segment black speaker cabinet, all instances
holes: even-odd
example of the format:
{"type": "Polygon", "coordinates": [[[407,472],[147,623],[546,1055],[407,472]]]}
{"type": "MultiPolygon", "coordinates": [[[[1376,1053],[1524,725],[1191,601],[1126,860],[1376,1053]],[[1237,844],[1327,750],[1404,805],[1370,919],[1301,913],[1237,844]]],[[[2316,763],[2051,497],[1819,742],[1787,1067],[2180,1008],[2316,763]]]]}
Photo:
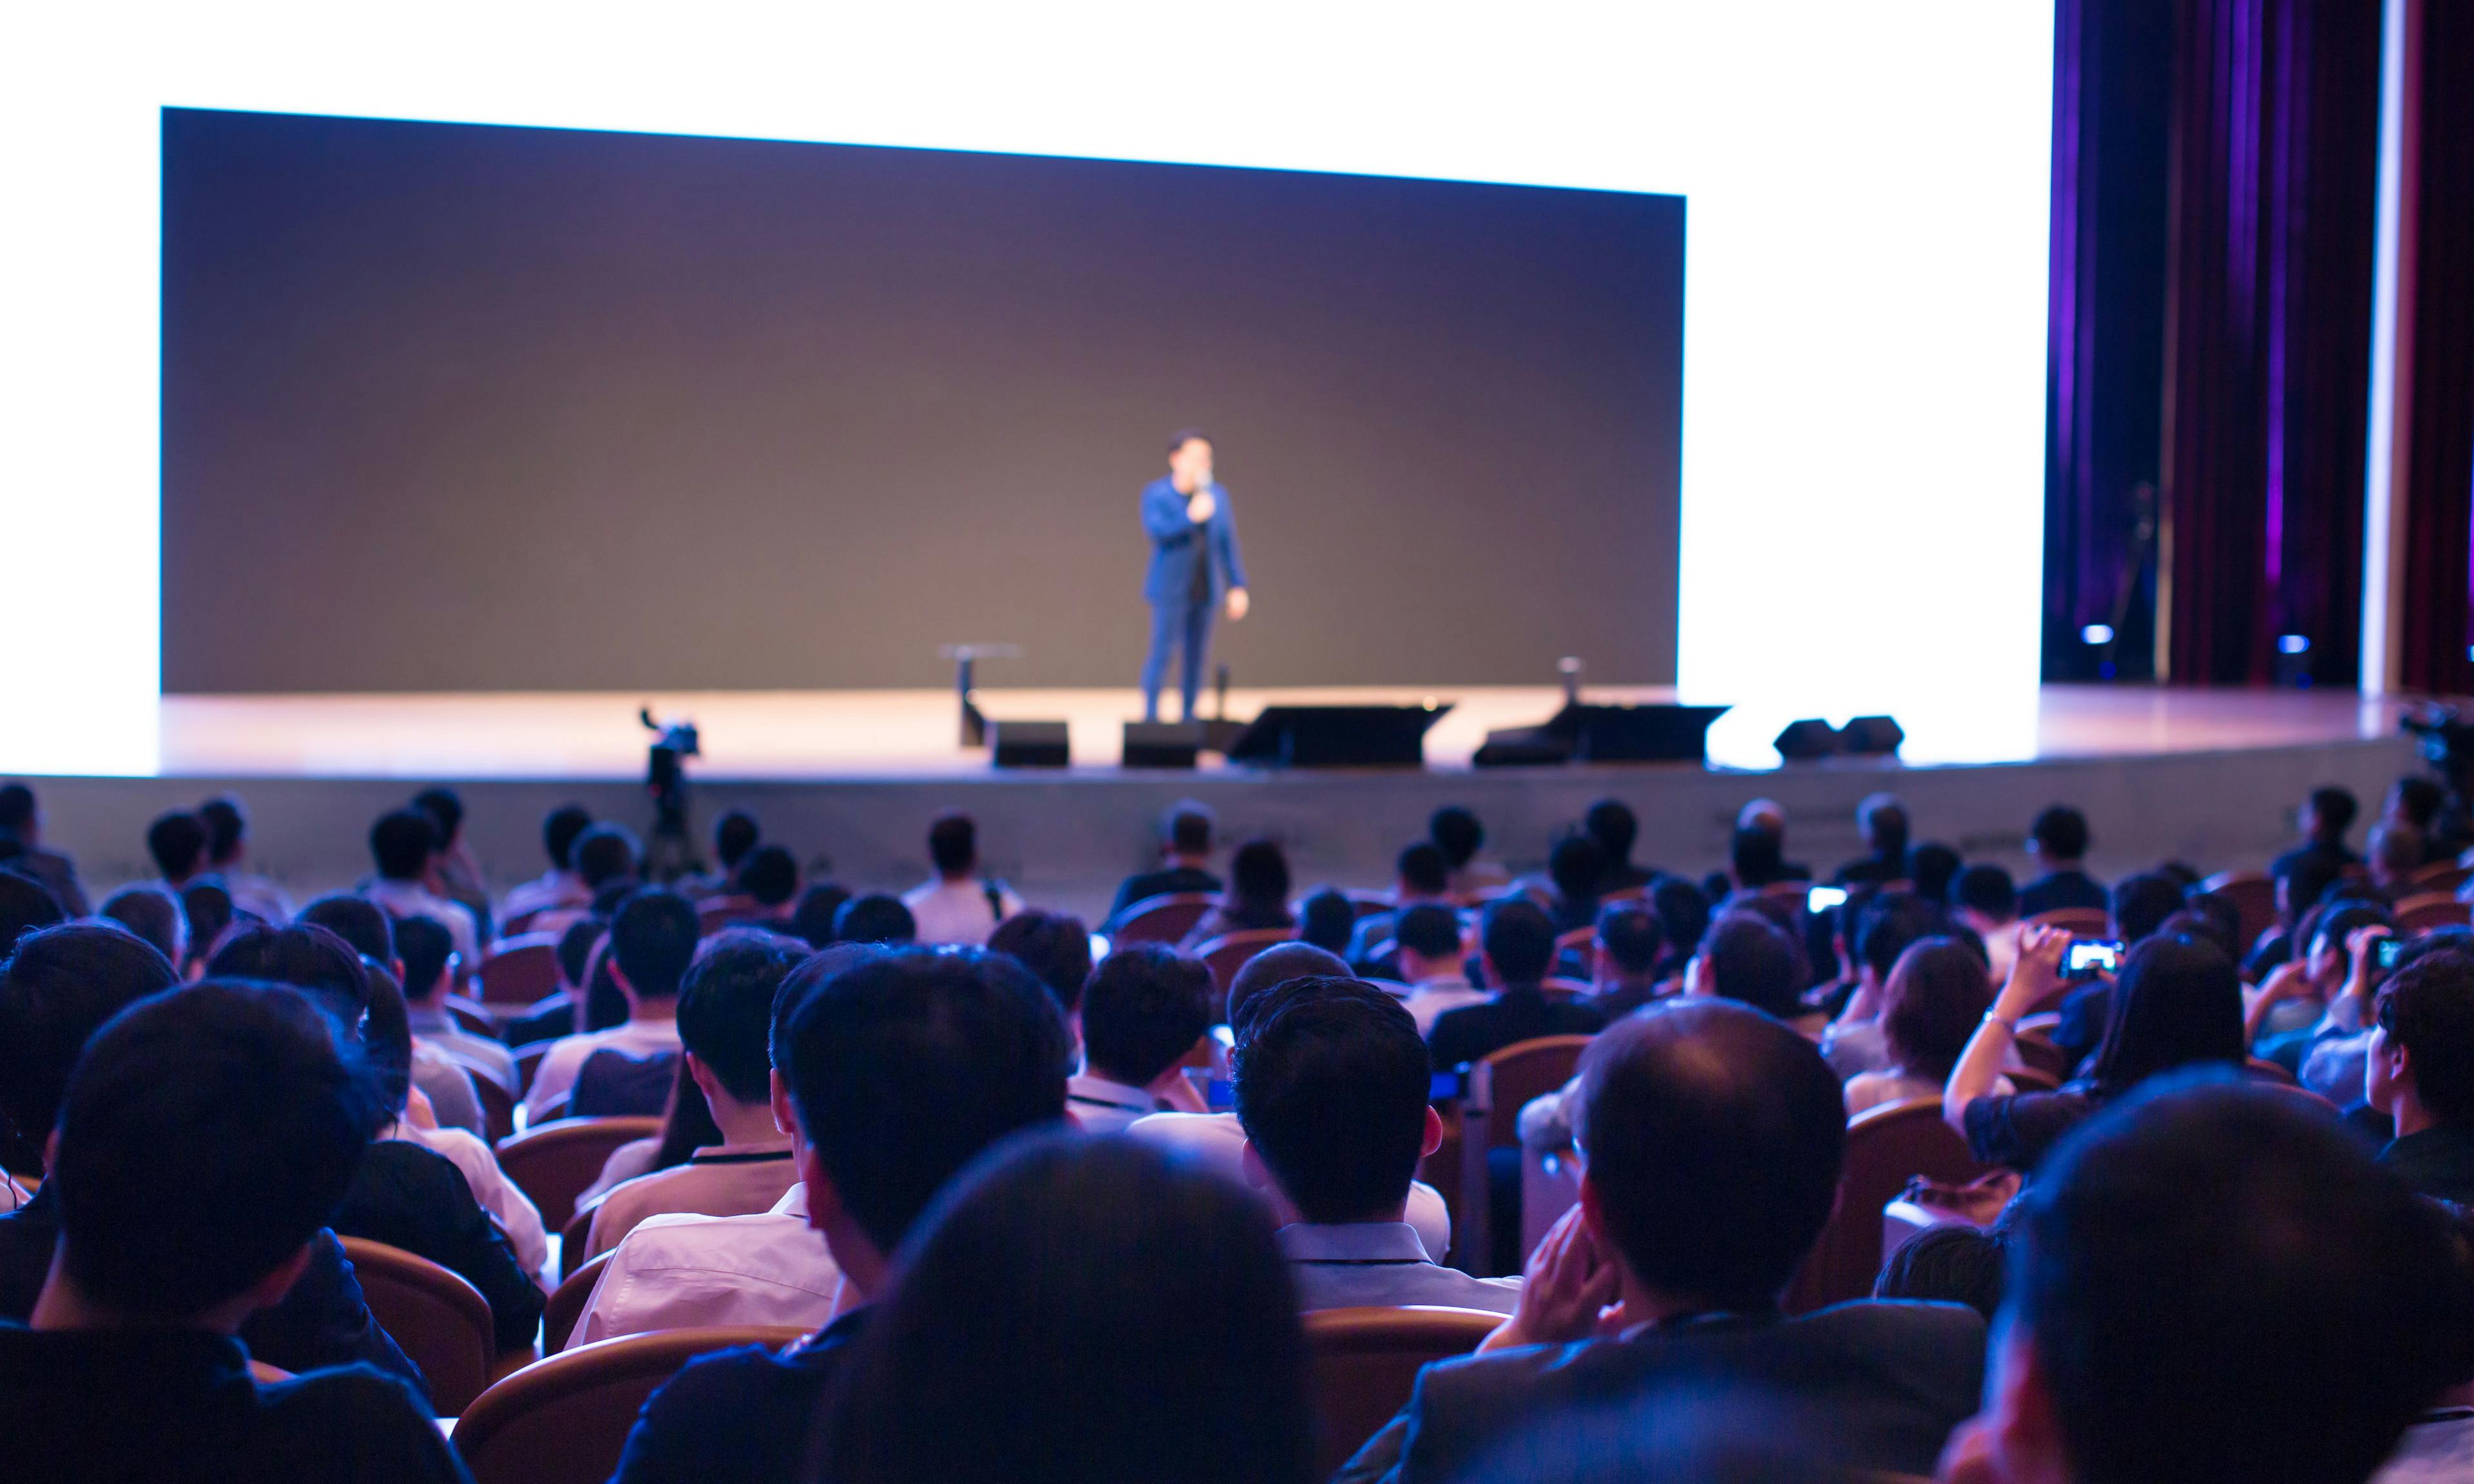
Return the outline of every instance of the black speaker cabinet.
{"type": "Polygon", "coordinates": [[[1065,768],[1071,763],[1069,730],[1066,721],[992,720],[988,724],[993,764],[999,768],[1065,768]]]}
{"type": "Polygon", "coordinates": [[[1204,744],[1204,723],[1151,723],[1129,722],[1124,726],[1122,766],[1131,768],[1192,770],[1197,766],[1198,754],[1204,744]]]}
{"type": "Polygon", "coordinates": [[[1423,763],[1422,739],[1427,730],[1451,707],[1448,704],[1435,706],[1267,706],[1229,747],[1229,760],[1272,767],[1420,767],[1423,763]]]}

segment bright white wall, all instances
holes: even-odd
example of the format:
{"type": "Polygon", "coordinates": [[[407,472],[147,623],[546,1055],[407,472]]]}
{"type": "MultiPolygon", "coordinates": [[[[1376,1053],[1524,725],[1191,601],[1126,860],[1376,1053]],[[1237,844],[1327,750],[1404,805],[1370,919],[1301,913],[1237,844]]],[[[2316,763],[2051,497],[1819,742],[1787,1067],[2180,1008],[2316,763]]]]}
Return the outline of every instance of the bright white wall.
{"type": "Polygon", "coordinates": [[[20,660],[0,723],[0,771],[151,772],[158,677],[158,109],[166,105],[829,140],[1346,171],[1683,193],[1689,199],[1680,680],[1688,696],[1739,703],[1712,743],[1749,761],[1783,716],[1892,708],[1909,725],[1911,759],[2023,753],[2030,745],[2037,658],[2051,6],[2044,0],[1674,0],[1503,5],[948,0],[865,6],[703,0],[688,6],[529,0],[367,0],[348,6],[256,0],[29,8],[13,21],[12,84],[0,92],[0,476],[16,612],[64,618],[50,653],[20,660]]]}

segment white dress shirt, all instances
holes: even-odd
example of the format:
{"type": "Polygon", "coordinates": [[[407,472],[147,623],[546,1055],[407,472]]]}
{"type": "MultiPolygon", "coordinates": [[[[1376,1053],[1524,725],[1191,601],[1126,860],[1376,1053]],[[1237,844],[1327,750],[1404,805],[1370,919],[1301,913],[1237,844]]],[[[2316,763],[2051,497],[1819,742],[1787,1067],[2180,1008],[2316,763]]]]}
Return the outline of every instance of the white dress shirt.
{"type": "Polygon", "coordinates": [[[773,1208],[799,1179],[789,1137],[779,1137],[757,1143],[714,1145],[694,1151],[684,1163],[619,1183],[591,1208],[594,1212],[582,1251],[568,1256],[572,1266],[616,1247],[634,1228],[655,1215],[689,1214],[717,1217],[762,1213],[773,1208]]]}
{"type": "Polygon", "coordinates": [[[476,923],[471,911],[459,903],[432,894],[418,882],[380,877],[372,881],[360,894],[397,918],[428,917],[447,928],[466,972],[477,972],[480,959],[476,923]]]}
{"type": "Polygon", "coordinates": [[[464,1176],[473,1194],[506,1235],[519,1262],[540,1283],[549,1256],[544,1222],[535,1204],[505,1177],[489,1145],[470,1133],[454,1128],[424,1129],[400,1120],[388,1132],[387,1138],[416,1143],[448,1159],[464,1176]]]}
{"type": "Polygon", "coordinates": [[[1070,1077],[1067,1088],[1067,1107],[1083,1130],[1097,1135],[1122,1132],[1136,1120],[1159,1111],[1158,1101],[1143,1088],[1131,1087],[1085,1072],[1070,1077]]]}
{"type": "Polygon", "coordinates": [[[842,1278],[821,1234],[809,1227],[805,1186],[799,1183],[765,1213],[725,1217],[665,1214],[647,1217],[614,1249],[579,1320],[570,1345],[662,1329],[701,1327],[780,1325],[817,1330],[837,1316],[843,1295],[842,1278]]]}
{"type": "MultiPolygon", "coordinates": [[[[1245,1185],[1243,1155],[1247,1136],[1234,1113],[1163,1113],[1146,1116],[1126,1127],[1129,1137],[1155,1141],[1161,1147],[1199,1159],[1209,1169],[1245,1185]]],[[[1423,1182],[1412,1182],[1405,1218],[1426,1252],[1448,1252],[1451,1233],[1451,1219],[1439,1192],[1423,1182]]]]}
{"type": "Polygon", "coordinates": [[[289,922],[294,914],[294,906],[288,895],[271,879],[255,873],[221,874],[220,878],[236,910],[249,912],[268,922],[280,924],[289,922]]]}
{"type": "Polygon", "coordinates": [[[1490,997],[1487,992],[1474,988],[1463,977],[1454,975],[1427,980],[1413,986],[1403,1004],[1412,1016],[1421,1036],[1429,1035],[1436,1019],[1451,1010],[1484,1002],[1490,997]]]}
{"type": "Polygon", "coordinates": [[[1008,889],[997,886],[998,905],[992,912],[987,885],[977,879],[950,881],[939,878],[906,892],[901,898],[914,918],[917,943],[934,945],[982,945],[1000,922],[1024,910],[1022,900],[1008,889]]]}
{"type": "Polygon", "coordinates": [[[596,1051],[608,1049],[640,1059],[680,1050],[681,1044],[675,1018],[653,1020],[631,1020],[604,1030],[570,1036],[554,1041],[546,1052],[523,1102],[529,1120],[541,1121],[568,1097],[585,1062],[596,1051]]]}
{"type": "Polygon", "coordinates": [[[1413,1227],[1405,1223],[1368,1222],[1334,1224],[1291,1224],[1274,1234],[1290,1269],[1301,1310],[1365,1306],[1439,1305],[1511,1314],[1519,1297],[1520,1279],[1479,1279],[1434,1262],[1413,1227]]]}
{"type": "Polygon", "coordinates": [[[545,912],[558,909],[589,907],[594,895],[575,872],[553,868],[540,876],[512,888],[501,901],[498,920],[503,922],[527,913],[545,912]]]}

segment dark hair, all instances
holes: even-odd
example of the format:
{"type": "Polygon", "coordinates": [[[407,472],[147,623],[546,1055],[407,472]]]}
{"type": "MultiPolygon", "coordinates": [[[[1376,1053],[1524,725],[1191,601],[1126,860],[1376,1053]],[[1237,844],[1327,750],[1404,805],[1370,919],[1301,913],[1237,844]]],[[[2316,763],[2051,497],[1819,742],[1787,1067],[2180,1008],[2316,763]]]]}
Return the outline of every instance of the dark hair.
{"type": "Polygon", "coordinates": [[[1749,1005],[1784,1020],[1803,1014],[1800,999],[1807,970],[1794,941],[1762,916],[1732,907],[1713,922],[1697,949],[1710,975],[1715,995],[1749,1005]]]}
{"type": "Polygon", "coordinates": [[[407,1009],[399,984],[388,968],[365,964],[366,1012],[352,1035],[357,1041],[378,1089],[382,1115],[369,1131],[374,1138],[401,1116],[408,1104],[412,1082],[413,1045],[407,1009]]]}
{"type": "Polygon", "coordinates": [[[1583,828],[1599,846],[1609,866],[1619,867],[1628,861],[1637,834],[1637,820],[1633,810],[1619,800],[1607,798],[1590,804],[1583,819],[1583,828]]]}
{"type": "Polygon", "coordinates": [[[845,967],[823,955],[793,971],[783,992],[800,997],[775,1053],[809,1143],[845,1209],[878,1250],[890,1254],[940,1186],[981,1152],[1008,1133],[1063,1118],[1069,1042],[1053,997],[1018,964],[1004,955],[909,948],[872,954],[845,967]]]}
{"type": "Polygon", "coordinates": [[[574,867],[586,888],[596,891],[608,884],[633,876],[639,869],[643,851],[635,835],[622,825],[605,821],[589,826],[574,841],[572,851],[574,867]]]}
{"type": "Polygon", "coordinates": [[[1650,972],[1656,967],[1663,947],[1662,934],[1657,917],[1637,900],[1622,900],[1603,906],[1596,919],[1595,939],[1617,968],[1625,973],[1637,976],[1650,972]]]}
{"type": "Polygon", "coordinates": [[[1243,1043],[1257,1001],[1271,992],[1291,981],[1311,977],[1348,978],[1351,974],[1346,963],[1331,952],[1301,942],[1277,943],[1249,958],[1232,977],[1226,996],[1225,1018],[1236,1041],[1243,1043]]]}
{"type": "Polygon", "coordinates": [[[2378,1025],[2411,1055],[2413,1090],[2439,1125],[2460,1130],[2474,1129],[2474,958],[2462,952],[2428,952],[2395,971],[2379,993],[2376,1009],[2378,1025]]]}
{"type": "Polygon", "coordinates": [[[928,834],[929,851],[934,868],[942,875],[957,875],[974,869],[978,858],[975,823],[970,815],[957,811],[940,813],[933,822],[928,834]]]}
{"type": "Polygon", "coordinates": [[[368,898],[346,893],[322,896],[303,906],[295,916],[294,922],[318,925],[335,934],[361,955],[380,964],[391,964],[398,955],[393,921],[386,911],[368,898]]]}
{"type": "Polygon", "coordinates": [[[543,826],[543,842],[545,850],[553,866],[560,870],[572,870],[575,842],[593,825],[592,815],[579,804],[569,802],[552,809],[546,815],[543,826]]]}
{"type": "Polygon", "coordinates": [[[627,897],[612,919],[609,955],[638,998],[662,998],[677,995],[683,978],[694,957],[700,927],[697,910],[682,896],[661,887],[642,888],[627,897]]]}
{"type": "Polygon", "coordinates": [[[2337,786],[2323,786],[2313,790],[2308,797],[2308,806],[2316,817],[2322,831],[2331,838],[2342,838],[2359,815],[2359,802],[2352,791],[2337,786]]]}
{"type": "MultiPolygon", "coordinates": [[[[2279,858],[2284,868],[2278,876],[2283,886],[2284,905],[2296,926],[2312,907],[2319,903],[2343,875],[2344,863],[2329,851],[2294,851],[2279,858]]],[[[2303,945],[2296,945],[2297,954],[2303,945]]]]}
{"type": "Polygon", "coordinates": [[[1450,866],[1442,850],[1430,841],[1419,841],[1402,848],[1395,860],[1395,874],[1401,885],[1411,892],[1425,897],[1441,897],[1448,890],[1450,866]]]}
{"type": "Polygon", "coordinates": [[[607,920],[588,916],[570,922],[562,932],[557,949],[563,981],[569,986],[580,990],[595,945],[608,931],[607,920]]]}
{"type": "Polygon", "coordinates": [[[225,865],[236,855],[247,835],[248,821],[244,803],[235,794],[224,793],[209,799],[199,807],[195,814],[207,830],[207,854],[209,863],[214,866],[225,865]]]}
{"type": "Polygon", "coordinates": [[[458,836],[465,815],[464,805],[456,792],[443,785],[432,785],[413,795],[410,806],[430,818],[436,831],[436,848],[443,850],[452,845],[458,836]]]}
{"type": "Polygon", "coordinates": [[[179,903],[170,894],[156,886],[140,884],[125,887],[106,898],[96,913],[99,917],[115,922],[163,954],[167,961],[175,961],[184,956],[182,941],[184,929],[179,903]]]}
{"type": "Polygon", "coordinates": [[[2068,805],[2054,803],[2038,814],[2030,826],[2029,837],[2037,846],[2041,854],[2049,860],[2075,860],[2084,856],[2090,845],[2090,831],[2086,818],[2078,809],[2068,805]]]}
{"type": "Polygon", "coordinates": [[[916,939],[915,920],[906,904],[895,897],[878,892],[850,898],[839,907],[835,918],[834,937],[839,942],[869,944],[910,944],[916,939]]]}
{"type": "Polygon", "coordinates": [[[21,781],[12,781],[0,787],[0,830],[21,834],[36,818],[36,799],[31,788],[21,781]]]}
{"type": "Polygon", "coordinates": [[[1855,927],[1847,935],[1857,964],[1872,969],[1878,979],[1885,979],[1909,945],[1945,929],[1942,914],[1929,903],[1910,892],[1880,891],[1871,896],[1855,914],[1855,927]]]}
{"type": "Polygon", "coordinates": [[[1357,919],[1356,907],[1347,896],[1336,888],[1326,886],[1308,895],[1298,906],[1298,939],[1336,953],[1345,953],[1353,937],[1357,919]]]}
{"type": "Polygon", "coordinates": [[[1134,944],[1111,953],[1092,971],[1082,992],[1080,1013],[1086,1059],[1093,1071],[1126,1086],[1146,1087],[1189,1053],[1209,1028],[1212,977],[1207,966],[1159,944],[1134,944]]]}
{"type": "Polygon", "coordinates": [[[674,1168],[686,1162],[697,1150],[726,1141],[703,1093],[693,1079],[684,1056],[673,1059],[673,1074],[662,1113],[662,1125],[644,1174],[674,1168]]]}
{"type": "Polygon", "coordinates": [[[307,993],[334,1017],[346,1036],[356,1037],[370,1002],[369,968],[360,954],[329,929],[313,923],[298,922],[287,925],[254,923],[238,927],[214,950],[206,971],[216,978],[255,980],[287,985],[307,993]]]}
{"type": "Polygon", "coordinates": [[[1684,877],[1664,874],[1652,883],[1646,898],[1659,920],[1667,944],[1681,945],[1698,944],[1709,929],[1711,915],[1709,898],[1698,885],[1684,877]]]}
{"type": "Polygon", "coordinates": [[[1430,960],[1458,955],[1462,948],[1462,929],[1459,916],[1452,908],[1437,903],[1422,903],[1401,909],[1395,915],[1393,934],[1396,946],[1430,960]]]}
{"type": "Polygon", "coordinates": [[[82,1293],[130,1314],[166,1321],[187,1318],[241,1294],[284,1263],[327,1224],[350,1184],[379,1113],[372,1081],[328,1019],[299,994],[275,986],[210,982],[140,1000],[100,1029],[70,1079],[61,1112],[59,1155],[46,1186],[59,1190],[63,1262],[82,1293]]]}
{"type": "Polygon", "coordinates": [[[188,882],[180,889],[180,898],[188,931],[188,955],[191,963],[201,962],[210,954],[221,938],[233,924],[238,915],[230,894],[220,883],[210,878],[188,882]]]}
{"type": "Polygon", "coordinates": [[[2164,1479],[2272,1479],[2313,1484],[2367,1479],[2432,1395],[2462,1374],[2469,1311],[2466,1270],[2442,1215],[2374,1165],[2341,1126],[2292,1098],[2222,1076],[2173,1078],[2100,1113],[2064,1141],[2019,1202],[2008,1283],[2009,1311],[2039,1360],[2073,1476],[2091,1484],[2164,1479]]]}
{"type": "Polygon", "coordinates": [[[206,827],[195,815],[184,811],[171,811],[158,816],[146,830],[146,847],[161,876],[168,881],[179,881],[194,874],[203,866],[208,839],[206,827]]]}
{"type": "Polygon", "coordinates": [[[1593,903],[1609,863],[1606,852],[1594,839],[1586,833],[1566,834],[1549,850],[1548,875],[1565,902],[1573,904],[1593,903]]]}
{"type": "Polygon", "coordinates": [[[848,888],[833,882],[813,882],[801,892],[789,922],[790,930],[815,949],[837,941],[835,923],[841,907],[852,898],[848,888]]]}
{"type": "Polygon", "coordinates": [[[2183,908],[2157,927],[2160,932],[2182,931],[2214,942],[2239,963],[2249,945],[2242,942],[2240,910],[2232,900],[2221,894],[2201,891],[2192,893],[2185,898],[2183,908]],[[2197,926],[2188,925],[2191,919],[2198,919],[2197,926]]]}
{"type": "Polygon", "coordinates": [[[1755,826],[1736,828],[1731,837],[1730,855],[1732,873],[1736,882],[1747,888],[1757,889],[1785,878],[1783,837],[1772,830],[1755,826]]]}
{"type": "Polygon", "coordinates": [[[67,915],[61,902],[44,884],[12,870],[0,869],[0,952],[4,952],[26,933],[64,922],[67,915]]]}
{"type": "Polygon", "coordinates": [[[2328,939],[2340,952],[2343,949],[2347,939],[2354,931],[2370,926],[2394,927],[2393,916],[2384,904],[2367,901],[2326,902],[2307,922],[2299,945],[2306,957],[2310,947],[2320,939],[2328,939]]]}
{"type": "Polygon", "coordinates": [[[376,821],[370,834],[370,848],[379,876],[401,881],[418,876],[439,848],[440,837],[434,819],[424,811],[408,808],[392,810],[376,821]]]}
{"type": "Polygon", "coordinates": [[[1943,936],[1919,940],[1903,952],[1887,977],[1881,1021],[1884,1037],[1896,1065],[1908,1075],[1945,1082],[1994,997],[1983,960],[1960,941],[1943,936]]]}
{"type": "Polygon", "coordinates": [[[995,1480],[1173,1481],[1176,1484],[1306,1484],[1312,1452],[1307,1359],[1292,1287],[1262,1203],[1232,1184],[1131,1139],[1047,1136],[1013,1140],[954,1184],[906,1252],[902,1281],[870,1321],[827,1426],[826,1450],[837,1484],[984,1484],[995,1480]]]}
{"type": "Polygon", "coordinates": [[[2248,1056],[2242,1033],[2244,1016],[2239,973],[2231,960],[2212,944],[2189,938],[2151,937],[2128,950],[2116,980],[2105,1033],[2090,1062],[2088,1075],[2099,1099],[2115,1098],[2150,1077],[2181,1066],[2213,1062],[2241,1066],[2248,1056]]]}
{"type": "Polygon", "coordinates": [[[1164,834],[1172,851],[1183,855],[1201,855],[1210,851],[1215,826],[1211,812],[1203,805],[1189,801],[1178,803],[1167,816],[1164,834]]]}
{"type": "Polygon", "coordinates": [[[1421,1157],[1432,1074],[1430,1056],[1414,1019],[1393,995],[1355,979],[1308,978],[1284,984],[1255,1016],[1249,1041],[1231,1059],[1237,1112],[1245,1132],[1285,1195],[1311,1223],[1347,1223],[1395,1219],[1421,1157]]]}
{"type": "Polygon", "coordinates": [[[2110,896],[2110,917],[2114,934],[2125,943],[2134,944],[2153,934],[2165,920],[2183,907],[2188,894],[2184,883],[2161,873],[2146,873],[2123,877],[2113,886],[2110,896]]]}
{"type": "Polygon", "coordinates": [[[1230,897],[1233,901],[1250,908],[1285,910],[1292,878],[1284,852],[1276,842],[1266,838],[1255,838],[1239,845],[1230,861],[1230,897]]]}
{"type": "Polygon", "coordinates": [[[2391,791],[2397,806],[2396,812],[2408,823],[2419,830],[2428,830],[2447,802],[2446,790],[2436,780],[2420,775],[2408,775],[2397,779],[2391,791]]]}
{"type": "Polygon", "coordinates": [[[759,845],[761,837],[760,826],[753,815],[743,810],[731,809],[718,816],[714,828],[715,852],[718,864],[726,871],[732,870],[759,845]]]}
{"type": "Polygon", "coordinates": [[[764,907],[778,907],[791,900],[798,889],[798,868],[795,858],[788,850],[778,845],[763,845],[750,850],[737,868],[736,888],[764,907]]]}
{"type": "Polygon", "coordinates": [[[696,957],[680,985],[677,1022],[681,1045],[710,1069],[732,1098],[742,1104],[762,1104],[768,1096],[771,1066],[769,1045],[774,999],[785,981],[811,955],[791,941],[770,932],[736,927],[719,933],[696,957]]]}
{"type": "Polygon", "coordinates": [[[1430,839],[1443,852],[1451,869],[1456,871],[1466,866],[1483,845],[1485,838],[1483,826],[1473,811],[1462,805],[1446,805],[1436,809],[1430,817],[1428,826],[1430,839]]]}
{"type": "Polygon", "coordinates": [[[1538,985],[1553,968],[1556,935],[1553,923],[1536,904],[1520,897],[1508,897],[1490,903],[1481,914],[1479,939],[1483,952],[1503,983],[1496,988],[1538,985]]]}
{"type": "Polygon", "coordinates": [[[1866,797],[1858,805],[1858,823],[1865,832],[1868,845],[1877,859],[1904,863],[1907,851],[1910,828],[1909,818],[1904,805],[1894,796],[1875,793],[1866,797]]]}
{"type": "Polygon", "coordinates": [[[1069,1012],[1078,1008],[1085,982],[1093,971],[1089,927],[1078,917],[1027,909],[1008,918],[993,930],[985,945],[989,951],[1009,955],[1026,968],[1051,991],[1061,1008],[1069,1012]]]}
{"type": "Polygon", "coordinates": [[[1178,429],[1170,435],[1166,452],[1174,454],[1190,442],[1200,441],[1216,445],[1208,433],[1198,427],[1186,427],[1178,429]]]}
{"type": "Polygon", "coordinates": [[[98,1028],[130,1004],[179,984],[179,974],[167,957],[131,933],[98,923],[74,922],[37,930],[17,941],[13,953],[0,959],[0,1119],[14,1136],[15,1150],[0,1141],[0,1166],[39,1169],[41,1147],[58,1120],[62,1092],[80,1052],[98,1028]]]}
{"type": "Polygon", "coordinates": [[[1777,1020],[1735,1004],[1698,999],[1657,1007],[1617,1021],[1598,1035],[1582,1058],[1580,1113],[1575,1131],[1608,1234],[1640,1281],[1663,1293],[1727,1308],[1765,1309],[1773,1304],[1817,1238],[1836,1199],[1847,1133],[1840,1082],[1809,1041],[1777,1020]]]}
{"type": "Polygon", "coordinates": [[[1934,1225],[1913,1234],[1888,1256],[1871,1291],[1874,1299],[1954,1303],[1972,1306],[1990,1323],[1996,1316],[2005,1292],[2006,1234],[1960,1222],[1934,1225]]]}
{"type": "Polygon", "coordinates": [[[1955,905],[1967,907],[1994,919],[2005,921],[2017,916],[2018,898],[2013,878],[2003,867],[1988,864],[1974,864],[1959,872],[1952,886],[1952,898],[1955,905]]]}
{"type": "Polygon", "coordinates": [[[418,915],[398,921],[394,925],[396,958],[403,966],[403,991],[408,999],[424,998],[437,986],[456,949],[450,930],[431,917],[418,915]]]}
{"type": "Polygon", "coordinates": [[[1945,903],[1951,899],[1953,882],[1962,869],[1963,859],[1953,847],[1935,842],[1923,842],[1910,847],[1905,856],[1905,872],[1915,893],[1928,900],[1945,903]]]}

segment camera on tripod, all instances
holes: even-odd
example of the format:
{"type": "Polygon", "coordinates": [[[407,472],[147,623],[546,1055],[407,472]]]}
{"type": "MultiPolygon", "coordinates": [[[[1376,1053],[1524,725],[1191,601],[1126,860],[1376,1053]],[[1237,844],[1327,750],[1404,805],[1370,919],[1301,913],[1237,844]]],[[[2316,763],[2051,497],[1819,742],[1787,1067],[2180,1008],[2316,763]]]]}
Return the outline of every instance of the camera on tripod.
{"type": "Polygon", "coordinates": [[[2474,778],[2474,724],[2462,721],[2455,706],[2435,704],[2420,715],[2410,713],[2399,716],[2400,730],[2416,738],[2418,754],[2444,778],[2453,793],[2463,799],[2469,778],[2474,778]]]}
{"type": "Polygon", "coordinates": [[[647,705],[638,712],[643,726],[657,736],[648,749],[646,787],[655,804],[655,819],[647,854],[648,874],[666,881],[693,869],[692,849],[688,826],[689,807],[685,758],[700,755],[699,732],[691,721],[656,722],[647,705]]]}

